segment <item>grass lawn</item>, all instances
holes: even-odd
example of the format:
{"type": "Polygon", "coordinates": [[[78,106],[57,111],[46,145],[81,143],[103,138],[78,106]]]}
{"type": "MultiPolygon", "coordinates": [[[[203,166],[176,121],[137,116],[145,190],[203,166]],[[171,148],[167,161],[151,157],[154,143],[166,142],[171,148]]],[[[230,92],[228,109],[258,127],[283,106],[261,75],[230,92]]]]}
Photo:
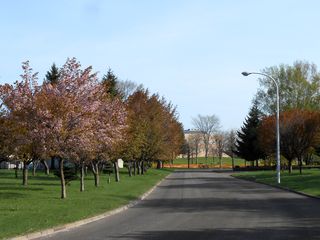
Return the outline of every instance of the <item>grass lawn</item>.
{"type": "Polygon", "coordinates": [[[71,182],[67,189],[67,199],[60,199],[60,183],[58,178],[53,175],[47,176],[39,172],[35,177],[29,176],[29,185],[25,187],[21,185],[23,180],[14,178],[14,171],[1,169],[0,174],[0,239],[32,232],[90,217],[99,214],[126,204],[130,201],[135,199],[148,190],[164,177],[172,172],[167,169],[149,169],[147,173],[143,176],[135,176],[130,178],[125,172],[121,173],[120,182],[116,183],[113,179],[111,183],[107,185],[107,178],[104,174],[100,180],[101,187],[95,187],[94,184],[93,176],[86,177],[85,184],[85,192],[79,192],[80,185],[79,180],[71,182]]]}
{"type": "MultiPolygon", "coordinates": [[[[219,158],[217,157],[214,158],[214,161],[212,157],[209,157],[207,161],[206,161],[205,157],[199,157],[198,159],[198,163],[201,164],[210,164],[219,165],[220,163],[219,158]]],[[[232,166],[232,159],[228,157],[223,157],[222,160],[222,164],[232,166]]],[[[188,164],[188,160],[185,158],[181,158],[173,161],[174,164],[188,164]]],[[[234,158],[235,162],[235,167],[236,165],[240,166],[244,166],[245,162],[243,159],[239,158],[234,158]]],[[[196,163],[195,158],[193,162],[194,164],[196,163]]],[[[192,163],[191,159],[190,162],[191,163],[192,163]]]]}
{"type": "MultiPolygon", "coordinates": [[[[298,170],[294,170],[290,175],[288,172],[281,172],[281,186],[289,188],[293,190],[303,192],[315,196],[320,196],[320,169],[304,169],[302,175],[300,175],[298,170]]],[[[276,171],[254,171],[252,172],[244,172],[233,174],[233,176],[258,182],[266,183],[274,185],[277,185],[276,180],[276,171]]]]}

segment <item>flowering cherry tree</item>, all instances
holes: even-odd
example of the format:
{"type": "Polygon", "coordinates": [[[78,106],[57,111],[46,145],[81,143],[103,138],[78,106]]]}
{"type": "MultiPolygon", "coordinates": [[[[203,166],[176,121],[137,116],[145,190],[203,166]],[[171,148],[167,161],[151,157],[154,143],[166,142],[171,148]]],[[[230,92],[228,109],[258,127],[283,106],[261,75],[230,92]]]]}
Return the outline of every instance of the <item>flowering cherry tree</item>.
{"type": "Polygon", "coordinates": [[[50,130],[46,136],[47,152],[58,157],[59,161],[59,168],[61,179],[61,198],[66,198],[66,193],[63,166],[65,160],[70,160],[77,161],[81,168],[81,190],[84,191],[83,172],[85,161],[98,159],[105,151],[106,147],[110,147],[121,139],[122,132],[126,125],[126,115],[124,106],[118,100],[111,100],[103,90],[102,86],[97,79],[96,73],[92,73],[91,66],[81,71],[81,64],[74,58],[66,60],[67,61],[60,71],[60,79],[55,85],[47,84],[43,86],[42,93],[42,107],[41,111],[45,117],[44,121],[46,126],[50,130]]]}
{"type": "Polygon", "coordinates": [[[28,167],[31,162],[36,160],[41,159],[43,152],[44,154],[43,133],[43,124],[41,120],[41,116],[38,111],[37,104],[37,96],[40,90],[37,80],[37,73],[33,73],[28,61],[22,63],[23,74],[21,76],[21,81],[16,81],[13,85],[7,84],[0,86],[0,91],[1,107],[6,119],[8,128],[10,132],[10,139],[8,143],[9,155],[13,154],[15,158],[23,162],[23,185],[27,185],[28,181],[28,167]]]}

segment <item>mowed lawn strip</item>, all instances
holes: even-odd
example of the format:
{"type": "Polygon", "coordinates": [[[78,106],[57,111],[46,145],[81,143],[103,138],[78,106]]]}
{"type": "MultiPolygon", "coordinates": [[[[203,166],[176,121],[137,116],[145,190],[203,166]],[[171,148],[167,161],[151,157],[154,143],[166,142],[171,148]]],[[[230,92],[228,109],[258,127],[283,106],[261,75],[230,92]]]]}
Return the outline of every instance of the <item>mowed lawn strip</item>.
{"type": "Polygon", "coordinates": [[[85,192],[79,192],[80,185],[78,180],[72,181],[67,188],[67,199],[60,199],[60,183],[58,178],[53,175],[47,176],[41,173],[37,173],[38,176],[33,177],[29,176],[29,185],[25,187],[21,185],[22,179],[15,179],[13,170],[0,170],[0,239],[32,232],[94,216],[116,208],[126,204],[142,195],[159,181],[173,171],[166,169],[149,169],[145,176],[138,175],[130,178],[125,172],[121,173],[121,179],[118,183],[113,180],[108,185],[106,175],[101,176],[99,187],[95,187],[93,176],[88,175],[85,180],[85,192]]]}
{"type": "MultiPolygon", "coordinates": [[[[213,159],[212,157],[208,157],[207,162],[205,158],[206,157],[198,157],[198,164],[210,164],[219,165],[220,163],[220,161],[218,157],[216,157],[213,159]]],[[[187,158],[178,158],[173,161],[173,164],[188,164],[188,162],[187,158]]],[[[245,160],[240,158],[234,158],[235,167],[236,166],[244,166],[245,164],[245,160]]],[[[223,157],[222,160],[222,164],[232,166],[232,159],[228,157],[223,157]]],[[[196,160],[194,158],[193,163],[196,164],[196,160]]],[[[190,158],[190,163],[192,163],[191,159],[190,158]]]]}
{"type": "MultiPolygon", "coordinates": [[[[298,170],[294,170],[290,175],[288,172],[281,171],[281,182],[280,186],[315,196],[320,197],[320,169],[304,169],[301,175],[298,170]]],[[[276,182],[276,171],[254,171],[252,172],[244,172],[233,174],[233,176],[245,179],[263,183],[267,183],[273,185],[278,185],[276,182]]]]}

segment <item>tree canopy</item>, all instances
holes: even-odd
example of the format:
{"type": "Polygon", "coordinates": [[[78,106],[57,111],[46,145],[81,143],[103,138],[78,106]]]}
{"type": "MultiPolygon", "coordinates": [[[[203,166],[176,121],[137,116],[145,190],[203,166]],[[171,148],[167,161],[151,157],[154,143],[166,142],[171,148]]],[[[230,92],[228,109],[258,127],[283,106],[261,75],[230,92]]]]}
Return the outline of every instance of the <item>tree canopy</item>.
{"type": "Polygon", "coordinates": [[[171,104],[162,99],[157,95],[153,95],[149,96],[149,92],[145,90],[138,90],[129,97],[127,102],[128,114],[128,130],[127,137],[123,149],[123,153],[128,160],[140,161],[144,160],[155,161],[161,161],[174,159],[179,153],[184,140],[183,129],[181,123],[178,122],[176,110],[171,104]]]}
{"type": "MultiPolygon", "coordinates": [[[[280,107],[282,111],[293,109],[300,109],[319,110],[320,102],[320,73],[319,73],[316,65],[305,61],[296,61],[292,66],[283,64],[276,66],[265,68],[262,72],[271,76],[279,82],[280,107]]],[[[276,89],[274,84],[269,78],[264,77],[260,79],[260,88],[255,96],[255,100],[258,104],[259,109],[263,111],[263,113],[272,115],[275,113],[276,105],[275,98],[276,100],[276,89]]]]}
{"type": "MultiPolygon", "coordinates": [[[[320,116],[319,112],[307,110],[296,109],[280,113],[280,125],[281,155],[285,157],[288,163],[290,173],[292,169],[292,161],[297,158],[301,169],[303,158],[312,148],[319,146],[320,140],[319,136],[320,124],[320,116]]],[[[276,136],[275,131],[275,116],[268,116],[263,119],[259,129],[259,141],[261,146],[266,153],[270,155],[274,155],[275,151],[276,136]]]]}

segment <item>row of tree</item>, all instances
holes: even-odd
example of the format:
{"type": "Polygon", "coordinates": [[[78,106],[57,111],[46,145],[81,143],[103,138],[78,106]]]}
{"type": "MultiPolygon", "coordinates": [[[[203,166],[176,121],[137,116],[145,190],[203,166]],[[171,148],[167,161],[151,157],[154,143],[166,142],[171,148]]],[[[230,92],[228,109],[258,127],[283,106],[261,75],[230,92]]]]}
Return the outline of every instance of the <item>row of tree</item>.
{"type": "MultiPolygon", "coordinates": [[[[312,156],[319,153],[320,145],[320,74],[317,69],[316,65],[305,62],[297,61],[291,66],[287,65],[283,65],[267,68],[262,72],[278,80],[280,88],[280,145],[282,166],[286,165],[291,174],[292,169],[292,162],[297,161],[301,173],[302,165],[310,163],[312,156]]],[[[244,124],[240,131],[237,132],[236,154],[245,159],[251,161],[257,161],[259,159],[274,159],[276,146],[276,132],[275,103],[276,93],[274,84],[268,78],[261,78],[260,83],[261,87],[255,96],[254,103],[244,124]]]]}
{"type": "Polygon", "coordinates": [[[146,90],[129,81],[123,82],[118,80],[111,70],[100,80],[90,67],[82,69],[80,63],[74,58],[68,60],[60,69],[53,65],[42,85],[38,83],[37,73],[33,73],[28,61],[22,64],[23,72],[20,81],[16,81],[13,85],[5,84],[0,86],[1,111],[0,120],[0,149],[1,159],[8,161],[23,161],[23,184],[27,185],[29,164],[41,161],[46,164],[45,159],[56,159],[59,163],[59,174],[61,181],[61,198],[66,198],[66,185],[64,171],[66,163],[71,163],[80,170],[81,191],[84,191],[84,172],[86,167],[90,167],[95,177],[95,185],[99,186],[99,174],[111,161],[114,166],[117,180],[119,181],[117,159],[121,158],[126,161],[131,176],[133,170],[143,174],[147,165],[154,161],[159,162],[175,158],[179,153],[184,140],[182,126],[177,117],[176,109],[164,99],[156,95],[152,95],[146,90]]]}

